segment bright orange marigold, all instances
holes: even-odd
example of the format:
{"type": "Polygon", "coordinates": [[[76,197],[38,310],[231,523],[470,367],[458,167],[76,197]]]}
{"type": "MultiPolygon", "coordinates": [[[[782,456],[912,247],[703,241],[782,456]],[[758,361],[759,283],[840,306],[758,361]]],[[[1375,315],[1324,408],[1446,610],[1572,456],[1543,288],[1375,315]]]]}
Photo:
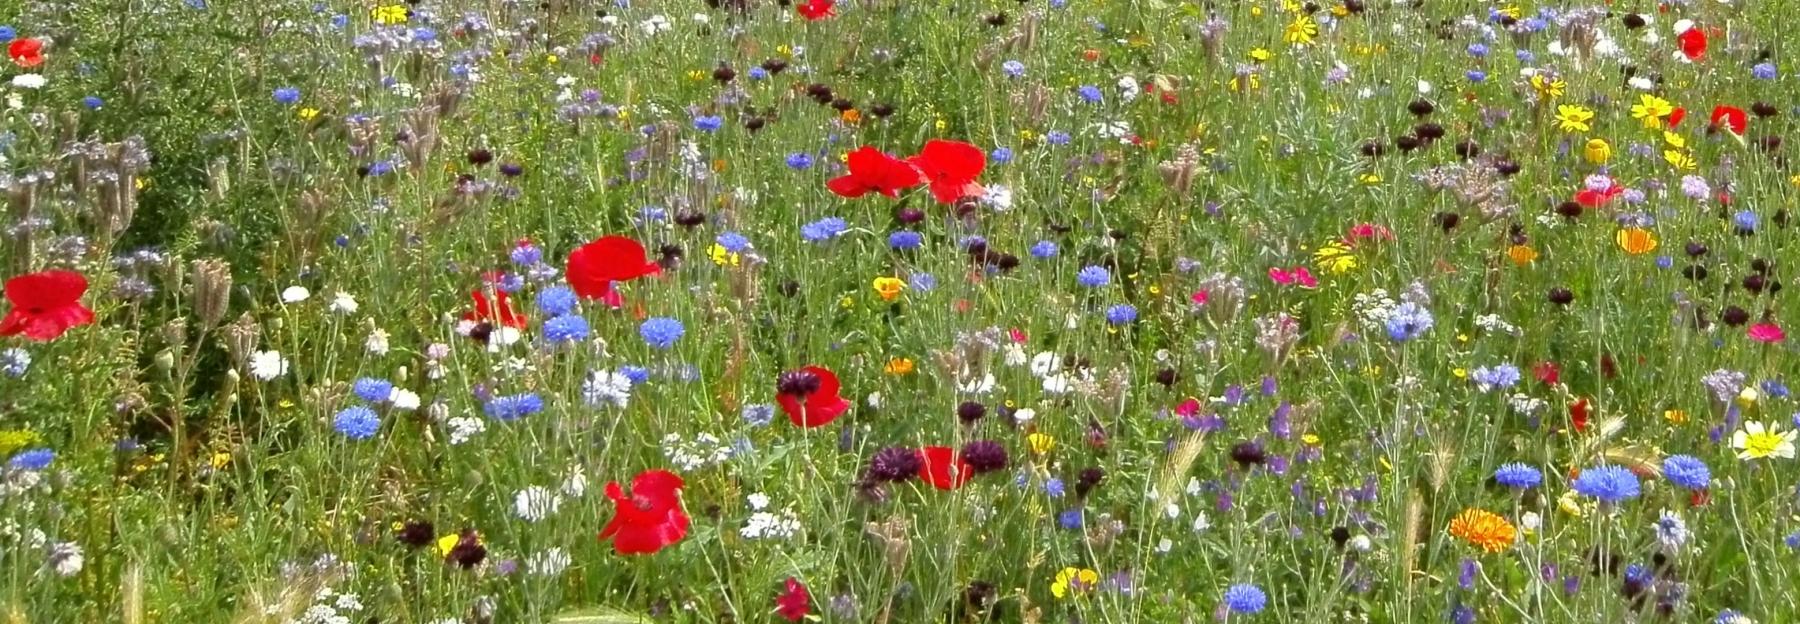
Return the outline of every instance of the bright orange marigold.
{"type": "Polygon", "coordinates": [[[1482,509],[1472,508],[1465,510],[1453,519],[1449,526],[1449,532],[1452,536],[1462,539],[1491,553],[1501,552],[1510,547],[1515,540],[1517,533],[1515,526],[1502,516],[1482,509]]]}

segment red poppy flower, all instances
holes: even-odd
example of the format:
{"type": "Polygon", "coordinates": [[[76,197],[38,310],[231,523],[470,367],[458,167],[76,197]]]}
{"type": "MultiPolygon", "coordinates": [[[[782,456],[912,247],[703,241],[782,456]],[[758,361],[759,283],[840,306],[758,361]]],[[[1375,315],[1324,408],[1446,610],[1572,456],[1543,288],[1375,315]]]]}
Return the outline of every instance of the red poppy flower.
{"type": "Polygon", "coordinates": [[[1624,192],[1623,187],[1614,182],[1607,188],[1599,191],[1584,188],[1575,195],[1575,201],[1583,206],[1595,208],[1602,207],[1624,192]]]}
{"type": "Polygon", "coordinates": [[[850,402],[839,395],[841,388],[840,381],[832,371],[820,366],[807,366],[801,369],[784,374],[778,384],[777,402],[795,425],[806,428],[820,427],[830,423],[850,408],[850,402]]]}
{"type": "Polygon", "coordinates": [[[1589,401],[1585,398],[1581,398],[1569,406],[1568,410],[1573,430],[1577,432],[1585,432],[1588,425],[1589,415],[1589,401]]]}
{"type": "Polygon", "coordinates": [[[1715,107],[1711,117],[1711,122],[1713,126],[1726,129],[1736,135],[1742,136],[1747,129],[1748,117],[1745,111],[1735,107],[1721,105],[1715,107]]]}
{"type": "Polygon", "coordinates": [[[1669,129],[1673,129],[1677,125],[1685,118],[1686,110],[1682,107],[1675,107],[1668,117],[1668,123],[1669,129]]]}
{"type": "Polygon", "coordinates": [[[614,282],[623,282],[660,273],[661,267],[647,258],[644,247],[636,241],[623,236],[610,235],[599,238],[571,252],[566,266],[566,280],[578,295],[587,299],[604,299],[616,307],[619,299],[612,287],[614,282]]]}
{"type": "Polygon", "coordinates": [[[1559,368],[1552,362],[1547,361],[1539,363],[1533,367],[1534,377],[1539,381],[1547,385],[1554,385],[1559,382],[1560,374],[1559,368]]]}
{"type": "Polygon", "coordinates": [[[924,183],[919,172],[910,164],[869,146],[864,146],[848,155],[847,162],[849,174],[828,180],[827,187],[833,193],[846,198],[859,198],[873,191],[891,198],[897,196],[899,192],[924,183]]]}
{"type": "Polygon", "coordinates": [[[931,193],[938,202],[948,204],[954,203],[964,197],[981,197],[985,190],[976,180],[985,167],[985,155],[975,146],[960,142],[933,139],[927,142],[919,155],[908,160],[916,166],[930,184],[931,193]]]}
{"type": "Polygon", "coordinates": [[[789,577],[785,582],[783,593],[776,598],[777,614],[781,617],[791,622],[798,622],[806,618],[810,610],[810,595],[806,587],[793,577],[789,577]]]}
{"type": "Polygon", "coordinates": [[[797,12],[810,22],[835,16],[834,10],[835,0],[810,0],[796,6],[797,12]]]}
{"type": "Polygon", "coordinates": [[[952,490],[962,487],[973,475],[973,469],[954,448],[937,446],[929,446],[920,450],[919,455],[922,461],[918,476],[936,488],[942,490],[952,490]]]}
{"type": "Polygon", "coordinates": [[[1696,25],[1680,33],[1677,38],[1681,53],[1691,61],[1700,61],[1708,48],[1708,38],[1701,28],[1696,25]]]}
{"type": "Polygon", "coordinates": [[[13,307],[4,318],[0,318],[0,336],[23,335],[34,341],[47,341],[57,338],[71,328],[92,323],[95,317],[93,312],[81,304],[80,299],[88,287],[87,280],[81,274],[64,270],[51,270],[42,272],[17,276],[7,280],[4,286],[4,295],[13,307]]]}
{"type": "Polygon", "coordinates": [[[689,530],[691,519],[682,509],[679,493],[684,484],[680,476],[666,470],[656,469],[640,473],[633,479],[629,497],[623,492],[618,481],[609,482],[605,489],[606,496],[615,502],[615,515],[599,534],[601,540],[611,539],[618,554],[649,554],[654,553],[683,539],[689,530]]]}
{"type": "Polygon", "coordinates": [[[513,328],[525,328],[529,322],[524,315],[517,313],[511,308],[508,293],[501,291],[496,291],[494,299],[491,303],[484,290],[478,289],[471,292],[475,305],[474,310],[464,315],[464,320],[479,322],[486,321],[513,328]]]}
{"type": "Polygon", "coordinates": [[[20,38],[12,41],[8,46],[8,56],[16,64],[21,67],[29,68],[37,66],[43,63],[44,59],[42,52],[43,48],[42,42],[33,38],[20,38]]]}

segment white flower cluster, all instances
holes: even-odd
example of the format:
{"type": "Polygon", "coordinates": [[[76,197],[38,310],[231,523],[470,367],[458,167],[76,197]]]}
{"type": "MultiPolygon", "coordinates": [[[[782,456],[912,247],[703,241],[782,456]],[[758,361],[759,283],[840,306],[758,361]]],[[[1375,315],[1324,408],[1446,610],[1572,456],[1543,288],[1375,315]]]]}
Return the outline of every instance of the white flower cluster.
{"type": "Polygon", "coordinates": [[[1477,317],[1474,322],[1477,327],[1487,332],[1494,333],[1502,333],[1515,336],[1520,334],[1519,328],[1507,322],[1496,314],[1485,314],[1477,317]]]}
{"type": "Polygon", "coordinates": [[[739,532],[746,539],[787,539],[797,534],[801,527],[800,522],[791,508],[773,512],[768,510],[770,499],[766,494],[754,493],[746,497],[753,512],[739,532]]]}
{"type": "Polygon", "coordinates": [[[1383,331],[1394,309],[1398,304],[1385,289],[1376,289],[1368,293],[1360,293],[1354,296],[1352,302],[1352,310],[1361,323],[1365,331],[1383,331]]]}
{"type": "Polygon", "coordinates": [[[482,418],[463,416],[448,419],[446,425],[450,432],[450,444],[455,445],[463,444],[476,435],[485,431],[486,423],[482,418]]]}
{"type": "Polygon", "coordinates": [[[703,432],[698,434],[690,441],[683,438],[680,434],[672,433],[662,439],[662,449],[665,456],[681,471],[688,472],[723,463],[731,457],[733,452],[732,447],[712,434],[703,432]]]}
{"type": "Polygon", "coordinates": [[[548,550],[530,555],[526,558],[525,567],[528,573],[537,576],[558,576],[572,564],[572,558],[563,548],[553,547],[548,550]]]}
{"type": "Polygon", "coordinates": [[[314,599],[313,604],[296,618],[288,620],[288,624],[350,624],[356,620],[351,616],[365,609],[358,595],[350,593],[339,593],[327,587],[320,589],[314,599]]]}
{"type": "Polygon", "coordinates": [[[530,486],[516,493],[514,503],[515,514],[527,522],[538,522],[546,518],[559,509],[563,498],[556,492],[540,486],[530,486]]]}

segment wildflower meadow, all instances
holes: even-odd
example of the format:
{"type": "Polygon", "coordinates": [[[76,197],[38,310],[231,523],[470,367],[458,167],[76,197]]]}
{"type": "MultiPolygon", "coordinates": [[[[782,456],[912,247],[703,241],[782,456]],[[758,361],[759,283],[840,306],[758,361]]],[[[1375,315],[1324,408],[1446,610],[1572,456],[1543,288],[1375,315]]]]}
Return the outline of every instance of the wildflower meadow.
{"type": "Polygon", "coordinates": [[[275,624],[1126,622],[1793,622],[1800,618],[1800,406],[1789,279],[1800,267],[1791,224],[1800,178],[1786,157],[1800,102],[1787,51],[1792,7],[1755,0],[210,0],[8,0],[0,15],[0,579],[0,623],[275,624]]]}

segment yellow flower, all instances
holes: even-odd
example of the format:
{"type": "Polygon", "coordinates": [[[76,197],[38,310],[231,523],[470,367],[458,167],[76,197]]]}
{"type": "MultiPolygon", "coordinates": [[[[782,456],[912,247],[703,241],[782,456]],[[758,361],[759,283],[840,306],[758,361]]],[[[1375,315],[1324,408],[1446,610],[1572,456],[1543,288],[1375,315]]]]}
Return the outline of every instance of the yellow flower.
{"type": "Polygon", "coordinates": [[[1521,9],[1515,5],[1508,5],[1508,6],[1501,8],[1498,12],[1515,20],[1520,18],[1522,14],[1521,9]]]}
{"type": "Polygon", "coordinates": [[[438,538],[435,545],[440,554],[440,557],[447,557],[452,549],[455,547],[460,540],[460,535],[455,533],[450,533],[442,536],[438,538]]]}
{"type": "Polygon", "coordinates": [[[1027,436],[1028,446],[1034,454],[1042,455],[1051,451],[1055,446],[1055,441],[1052,436],[1040,432],[1038,433],[1033,433],[1027,436]]]}
{"type": "Polygon", "coordinates": [[[1263,9],[1259,6],[1251,6],[1251,13],[1252,17],[1259,17],[1263,14],[1263,9]]]}
{"type": "Polygon", "coordinates": [[[0,432],[0,457],[9,456],[18,451],[36,444],[41,439],[36,432],[28,430],[7,430],[0,432]]]}
{"type": "Polygon", "coordinates": [[[687,71],[686,77],[691,81],[700,81],[708,79],[708,73],[702,70],[696,69],[687,71]]]}
{"type": "Polygon", "coordinates": [[[1268,50],[1260,46],[1249,51],[1248,56],[1252,61],[1257,63],[1266,62],[1272,59],[1272,53],[1268,50]]]}
{"type": "Polygon", "coordinates": [[[1467,369],[1459,367],[1452,370],[1452,374],[1459,379],[1465,379],[1467,376],[1467,369]]]}
{"type": "Polygon", "coordinates": [[[741,263],[741,254],[731,251],[719,244],[715,243],[708,249],[708,258],[718,266],[725,266],[738,267],[741,263]]]}
{"type": "Polygon", "coordinates": [[[944,131],[947,127],[947,121],[941,117],[935,120],[934,125],[935,129],[940,132],[944,131]]]}
{"type": "Polygon", "coordinates": [[[1228,83],[1229,89],[1234,92],[1239,92],[1240,90],[1249,91],[1259,90],[1261,85],[1259,76],[1255,73],[1250,73],[1246,79],[1239,77],[1233,77],[1228,83]],[[1243,83],[1247,82],[1247,89],[1245,89],[1243,83]]]}
{"type": "Polygon", "coordinates": [[[842,309],[852,309],[855,305],[855,300],[853,296],[845,295],[840,299],[839,304],[842,309]]]}
{"type": "Polygon", "coordinates": [[[1589,122],[1596,115],[1592,110],[1578,105],[1563,104],[1558,106],[1555,118],[1560,129],[1565,132],[1586,132],[1591,130],[1589,122]]]}
{"type": "Polygon", "coordinates": [[[1654,233],[1642,228],[1626,228],[1618,231],[1615,238],[1619,247],[1629,254],[1634,255],[1641,255],[1655,250],[1658,246],[1658,241],[1654,233]]]}
{"type": "Polygon", "coordinates": [[[303,121],[311,121],[319,115],[320,109],[309,107],[300,108],[297,114],[299,119],[303,121]]]}
{"type": "Polygon", "coordinates": [[[1468,508],[1453,519],[1448,528],[1450,534],[1480,548],[1489,553],[1496,553],[1504,551],[1512,545],[1517,535],[1517,530],[1507,519],[1492,512],[1476,508],[1468,508]]]}
{"type": "Polygon", "coordinates": [[[905,287],[905,283],[900,279],[892,277],[879,277],[874,279],[873,283],[873,287],[884,301],[893,301],[898,298],[902,291],[905,287]]]}
{"type": "Polygon", "coordinates": [[[1561,97],[1566,91],[1566,81],[1555,77],[1548,77],[1542,73],[1536,73],[1530,79],[1530,84],[1536,90],[1540,97],[1555,98],[1561,97]]]}
{"type": "Polygon", "coordinates": [[[1584,148],[1584,155],[1587,161],[1593,164],[1604,164],[1610,159],[1611,153],[1611,147],[1605,140],[1598,138],[1588,140],[1584,148]]]}
{"type": "Polygon", "coordinates": [[[213,469],[217,470],[225,468],[232,460],[232,455],[228,452],[218,452],[213,454],[210,460],[210,464],[213,469]]]}
{"type": "Polygon", "coordinates": [[[1288,43],[1297,46],[1311,44],[1319,31],[1318,24],[1309,15],[1299,15],[1286,27],[1284,38],[1288,43]]]}
{"type": "Polygon", "coordinates": [[[1301,440],[1304,444],[1311,446],[1319,446],[1323,443],[1321,439],[1317,434],[1311,433],[1307,433],[1302,435],[1301,440]]]}
{"type": "Polygon", "coordinates": [[[858,124],[862,120],[862,115],[860,111],[854,108],[844,110],[840,115],[840,118],[844,123],[852,125],[858,124]]]}
{"type": "Polygon", "coordinates": [[[1525,245],[1514,245],[1509,248],[1507,253],[1512,262],[1516,265],[1523,266],[1530,264],[1538,258],[1538,253],[1532,247],[1525,245]]]}
{"type": "Polygon", "coordinates": [[[1680,135],[1668,130],[1664,130],[1662,134],[1665,141],[1668,145],[1674,148],[1682,148],[1686,147],[1686,139],[1680,135]]]}
{"type": "Polygon", "coordinates": [[[1674,425],[1680,425],[1685,424],[1688,420],[1688,416],[1683,410],[1677,409],[1669,409],[1664,411],[1663,416],[1668,422],[1674,425]]]}
{"type": "Polygon", "coordinates": [[[372,19],[378,24],[386,25],[403,24],[408,21],[409,11],[404,5],[396,4],[392,5],[378,6],[372,10],[372,19]]]}
{"type": "Polygon", "coordinates": [[[1322,269],[1335,274],[1343,274],[1355,269],[1358,265],[1358,260],[1352,253],[1350,248],[1340,241],[1332,240],[1323,244],[1319,249],[1314,252],[1314,259],[1322,269]]]}
{"type": "Polygon", "coordinates": [[[1067,567],[1058,572],[1051,587],[1051,592],[1056,599],[1063,599],[1072,593],[1081,593],[1093,589],[1098,583],[1099,577],[1097,572],[1091,569],[1067,567]]]}
{"type": "Polygon", "coordinates": [[[1757,404],[1760,399],[1760,391],[1753,387],[1746,387],[1736,396],[1736,401],[1740,408],[1746,410],[1753,409],[1757,404]]]}
{"type": "Polygon", "coordinates": [[[545,63],[548,65],[553,65],[557,64],[560,60],[559,56],[555,54],[547,54],[545,58],[545,63]]]}
{"type": "Polygon", "coordinates": [[[912,359],[901,357],[897,357],[889,360],[884,367],[884,373],[895,376],[902,376],[914,372],[916,365],[912,359]]]}
{"type": "Polygon", "coordinates": [[[1650,94],[1640,94],[1640,104],[1633,105],[1630,111],[1633,118],[1640,120],[1646,129],[1658,129],[1662,127],[1662,118],[1668,116],[1673,113],[1674,107],[1666,100],[1650,94]]]}
{"type": "Polygon", "coordinates": [[[1689,154],[1676,150],[1665,150],[1664,155],[1665,161],[1674,167],[1680,170],[1691,170],[1697,167],[1697,161],[1689,154]]]}
{"type": "Polygon", "coordinates": [[[1558,506],[1559,510],[1568,515],[1576,517],[1584,517],[1585,511],[1580,502],[1575,491],[1571,490],[1564,493],[1558,500],[1558,506]]]}
{"type": "Polygon", "coordinates": [[[1770,457],[1777,457],[1790,459],[1795,457],[1795,447],[1796,431],[1792,430],[1781,432],[1777,430],[1775,425],[1754,421],[1746,421],[1743,429],[1734,433],[1732,440],[1733,448],[1739,449],[1738,458],[1743,459],[1760,459],[1770,457]]]}
{"type": "Polygon", "coordinates": [[[1359,176],[1359,182],[1367,186],[1373,186],[1378,185],[1383,181],[1380,175],[1372,173],[1366,173],[1359,176]]]}

